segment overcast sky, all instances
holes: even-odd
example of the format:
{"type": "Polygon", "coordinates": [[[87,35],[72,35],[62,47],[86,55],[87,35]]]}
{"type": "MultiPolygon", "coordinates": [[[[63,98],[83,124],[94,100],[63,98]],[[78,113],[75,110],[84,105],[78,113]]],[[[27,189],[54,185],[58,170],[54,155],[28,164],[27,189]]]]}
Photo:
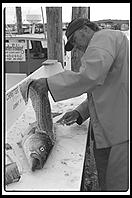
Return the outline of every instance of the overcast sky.
{"type": "Polygon", "coordinates": [[[78,6],[89,7],[90,5],[90,17],[91,21],[94,21],[104,19],[125,19],[130,20],[130,3],[2,3],[2,8],[6,7],[6,22],[7,24],[11,23],[15,23],[16,21],[15,7],[17,6],[21,6],[22,10],[22,21],[25,21],[26,19],[26,15],[29,14],[40,14],[41,16],[41,6],[42,6],[44,14],[44,20],[46,23],[46,11],[45,7],[54,7],[58,6],[62,7],[62,22],[70,22],[71,20],[72,7],[80,7],[78,6]]]}

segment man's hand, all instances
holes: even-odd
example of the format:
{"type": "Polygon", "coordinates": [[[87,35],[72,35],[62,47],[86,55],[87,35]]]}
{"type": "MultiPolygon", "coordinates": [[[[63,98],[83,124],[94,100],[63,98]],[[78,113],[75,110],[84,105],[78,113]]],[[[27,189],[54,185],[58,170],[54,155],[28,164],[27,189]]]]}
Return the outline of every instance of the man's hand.
{"type": "Polygon", "coordinates": [[[71,111],[70,111],[64,114],[65,115],[56,122],[61,124],[65,125],[63,124],[70,125],[71,125],[75,123],[79,117],[80,116],[78,111],[75,110],[71,111]]]}
{"type": "Polygon", "coordinates": [[[40,79],[35,79],[30,83],[29,87],[30,89],[30,86],[34,88],[36,91],[41,93],[41,92],[45,93],[43,92],[48,92],[48,88],[47,79],[45,78],[38,78],[40,79]]]}

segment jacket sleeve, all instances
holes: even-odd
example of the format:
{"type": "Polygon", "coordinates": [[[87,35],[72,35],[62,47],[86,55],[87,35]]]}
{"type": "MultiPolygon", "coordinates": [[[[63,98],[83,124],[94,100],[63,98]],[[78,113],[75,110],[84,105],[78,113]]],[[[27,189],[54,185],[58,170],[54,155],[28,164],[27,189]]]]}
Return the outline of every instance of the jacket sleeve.
{"type": "Polygon", "coordinates": [[[60,73],[50,77],[47,80],[50,92],[53,97],[54,101],[58,101],[67,99],[79,96],[80,95],[87,92],[91,92],[96,86],[102,85],[113,62],[113,58],[109,52],[103,49],[95,47],[89,47],[82,59],[82,67],[81,71],[77,73],[75,72],[66,70],[66,71],[60,73]]]}
{"type": "Polygon", "coordinates": [[[88,99],[87,99],[79,105],[75,110],[79,112],[80,115],[78,119],[77,120],[77,124],[81,125],[82,123],[90,117],[88,105],[88,99]]]}

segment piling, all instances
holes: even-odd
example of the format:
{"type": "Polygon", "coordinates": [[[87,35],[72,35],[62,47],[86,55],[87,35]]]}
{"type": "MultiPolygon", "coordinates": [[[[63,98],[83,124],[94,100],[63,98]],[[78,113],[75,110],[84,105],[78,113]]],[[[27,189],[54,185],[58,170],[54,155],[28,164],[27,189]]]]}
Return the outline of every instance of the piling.
{"type": "Polygon", "coordinates": [[[22,34],[23,33],[22,26],[22,16],[21,7],[16,7],[16,12],[17,26],[17,30],[18,34],[22,34]]]}
{"type": "MultiPolygon", "coordinates": [[[[79,71],[81,64],[81,58],[83,54],[83,52],[77,49],[73,49],[71,52],[71,70],[75,72],[79,72],[79,71]]],[[[90,19],[90,7],[72,7],[72,20],[76,18],[83,17],[81,18],[86,18],[90,19]]]]}
{"type": "Polygon", "coordinates": [[[63,58],[62,41],[62,7],[46,7],[47,25],[47,45],[48,55],[48,59],[54,59],[60,61],[63,67],[63,58]]]}

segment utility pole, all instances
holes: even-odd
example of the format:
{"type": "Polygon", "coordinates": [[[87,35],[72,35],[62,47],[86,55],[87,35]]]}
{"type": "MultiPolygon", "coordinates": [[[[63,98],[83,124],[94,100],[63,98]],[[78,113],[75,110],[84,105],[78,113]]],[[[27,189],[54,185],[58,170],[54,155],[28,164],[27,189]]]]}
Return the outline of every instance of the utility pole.
{"type": "MultiPolygon", "coordinates": [[[[71,70],[75,72],[79,72],[79,71],[81,64],[81,58],[83,54],[83,52],[81,52],[81,51],[77,49],[73,49],[71,52],[71,70]]],[[[72,7],[72,20],[76,18],[83,17],[81,18],[86,18],[90,19],[90,7],[72,7]]]]}
{"type": "Polygon", "coordinates": [[[22,18],[21,7],[16,7],[16,12],[17,26],[17,30],[18,34],[22,34],[23,33],[22,26],[22,18]]]}
{"type": "Polygon", "coordinates": [[[62,8],[60,7],[46,7],[47,23],[47,43],[48,55],[48,59],[54,59],[60,61],[63,67],[63,58],[62,41],[62,8]]]}

